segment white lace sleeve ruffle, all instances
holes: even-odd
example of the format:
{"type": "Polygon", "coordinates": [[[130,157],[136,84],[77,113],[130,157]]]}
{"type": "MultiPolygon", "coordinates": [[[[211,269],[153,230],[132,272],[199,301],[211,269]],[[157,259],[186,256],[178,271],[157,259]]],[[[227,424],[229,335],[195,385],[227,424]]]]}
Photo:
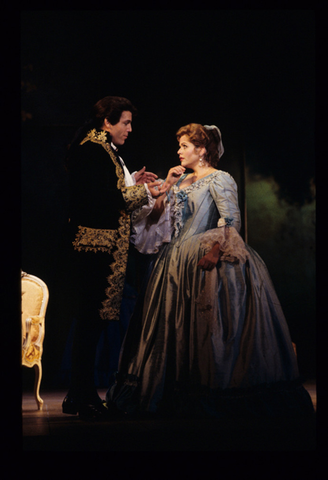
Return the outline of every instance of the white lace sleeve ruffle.
{"type": "Polygon", "coordinates": [[[173,230],[173,224],[171,216],[171,206],[165,198],[164,203],[164,210],[160,218],[155,223],[150,217],[150,213],[152,212],[155,201],[153,198],[147,205],[145,205],[133,212],[131,220],[132,224],[132,231],[130,239],[131,242],[140,253],[147,254],[157,253],[162,245],[171,241],[173,230]]]}
{"type": "Polygon", "coordinates": [[[247,251],[243,240],[235,228],[229,225],[229,219],[220,218],[218,222],[218,227],[207,231],[201,236],[200,244],[207,254],[217,241],[220,245],[221,254],[220,259],[221,261],[245,263],[250,254],[247,251]]]}

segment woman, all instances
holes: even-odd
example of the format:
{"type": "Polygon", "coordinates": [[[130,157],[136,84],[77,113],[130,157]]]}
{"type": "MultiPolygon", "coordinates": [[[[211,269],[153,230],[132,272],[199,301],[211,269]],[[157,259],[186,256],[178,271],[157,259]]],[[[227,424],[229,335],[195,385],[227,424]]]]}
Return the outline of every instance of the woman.
{"type": "Polygon", "coordinates": [[[116,383],[108,392],[108,404],[126,412],[155,412],[167,414],[234,415],[241,414],[298,415],[313,411],[310,397],[300,382],[296,358],[286,322],[278,299],[264,263],[257,253],[244,243],[239,234],[240,222],[236,183],[230,175],[216,168],[224,149],[218,127],[189,124],[178,131],[180,166],[171,168],[165,182],[170,188],[165,198],[157,199],[154,208],[144,207],[135,212],[132,241],[141,253],[158,253],[146,288],[142,311],[137,308],[129,326],[122,351],[116,383]],[[191,169],[192,173],[184,174],[186,168],[191,169]]]}

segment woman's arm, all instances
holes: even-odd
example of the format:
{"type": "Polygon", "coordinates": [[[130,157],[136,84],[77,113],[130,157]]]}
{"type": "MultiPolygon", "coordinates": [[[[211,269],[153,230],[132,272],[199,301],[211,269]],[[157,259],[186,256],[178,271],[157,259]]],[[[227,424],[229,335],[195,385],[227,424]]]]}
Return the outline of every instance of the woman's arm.
{"type": "MultiPolygon", "coordinates": [[[[179,179],[184,172],[185,168],[181,166],[177,166],[170,169],[166,179],[160,189],[168,192],[173,185],[177,183],[179,179]]],[[[156,199],[156,201],[152,211],[149,216],[151,220],[156,221],[159,219],[164,210],[166,196],[162,195],[156,199]]]]}
{"type": "Polygon", "coordinates": [[[244,263],[248,255],[243,241],[238,232],[240,228],[240,212],[238,204],[237,186],[233,178],[227,172],[222,172],[216,176],[210,186],[210,191],[218,209],[221,218],[219,219],[217,228],[211,229],[205,232],[201,238],[201,244],[207,253],[204,256],[199,262],[198,266],[206,270],[212,270],[219,260],[224,261],[234,261],[238,260],[244,263]]]}
{"type": "Polygon", "coordinates": [[[156,222],[159,219],[162,214],[164,210],[164,202],[166,197],[164,194],[156,199],[156,201],[150,214],[149,213],[149,217],[152,221],[156,222]]]}

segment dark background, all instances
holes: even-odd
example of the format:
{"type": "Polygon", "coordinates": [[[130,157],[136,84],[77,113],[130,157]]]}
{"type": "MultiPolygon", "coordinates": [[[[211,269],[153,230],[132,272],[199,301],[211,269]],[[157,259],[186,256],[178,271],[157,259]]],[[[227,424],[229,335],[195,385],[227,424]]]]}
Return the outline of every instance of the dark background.
{"type": "Polygon", "coordinates": [[[44,349],[45,383],[54,361],[52,345],[65,344],[66,336],[60,326],[65,321],[58,279],[58,247],[61,231],[67,219],[67,180],[64,164],[66,148],[77,128],[84,122],[93,104],[107,94],[128,97],[139,110],[133,122],[133,132],[120,152],[131,172],[144,166],[162,176],[178,161],[175,133],[180,126],[193,122],[218,125],[222,132],[225,152],[219,168],[229,171],[237,180],[243,221],[243,234],[249,244],[262,256],[268,267],[287,318],[293,340],[296,344],[301,372],[306,377],[315,377],[315,168],[314,164],[315,16],[312,10],[203,10],[21,11],[21,104],[22,118],[21,179],[22,245],[21,269],[43,279],[49,287],[50,297],[46,321],[47,328],[44,349]]]}

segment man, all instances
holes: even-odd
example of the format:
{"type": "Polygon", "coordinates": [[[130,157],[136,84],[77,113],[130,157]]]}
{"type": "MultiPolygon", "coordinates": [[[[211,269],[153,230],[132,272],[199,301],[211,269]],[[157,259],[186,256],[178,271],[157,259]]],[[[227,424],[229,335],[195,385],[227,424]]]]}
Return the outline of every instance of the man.
{"type": "Polygon", "coordinates": [[[72,267],[76,275],[76,327],[73,340],[71,382],[69,391],[63,402],[62,408],[64,413],[74,414],[78,413],[81,417],[100,417],[106,414],[106,409],[97,392],[94,381],[94,367],[97,344],[101,333],[107,321],[118,321],[119,317],[128,255],[130,232],[130,216],[133,211],[148,202],[152,202],[166,190],[161,191],[155,174],[146,171],[145,167],[131,175],[123,161],[118,155],[118,147],[123,145],[132,129],[132,118],[136,110],[129,100],[121,97],[105,97],[95,104],[90,121],[78,132],[69,149],[68,162],[70,197],[68,236],[71,252],[72,267]]]}

